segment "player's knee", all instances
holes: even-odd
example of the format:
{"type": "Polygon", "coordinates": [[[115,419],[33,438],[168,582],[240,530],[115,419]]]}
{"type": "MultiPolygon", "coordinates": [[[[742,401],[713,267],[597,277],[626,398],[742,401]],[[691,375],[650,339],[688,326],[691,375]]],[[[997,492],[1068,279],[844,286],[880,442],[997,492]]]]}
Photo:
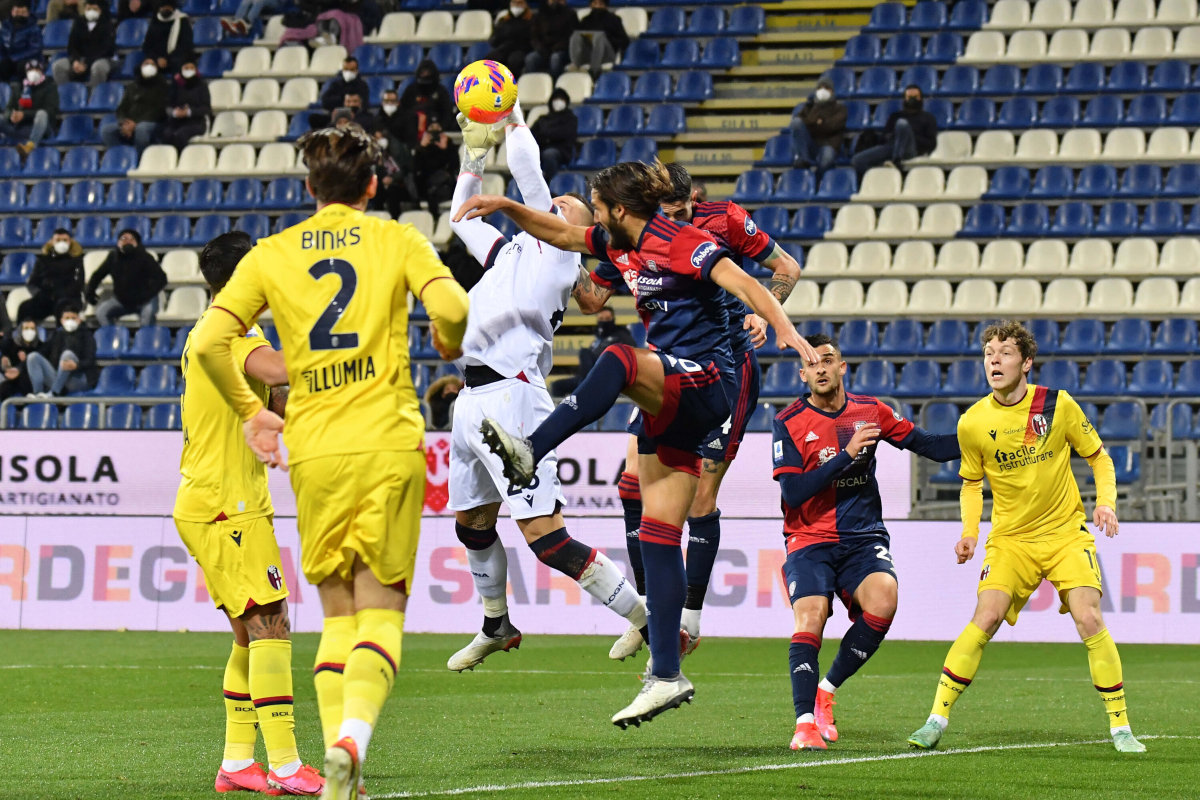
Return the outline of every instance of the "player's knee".
{"type": "Polygon", "coordinates": [[[1072,614],[1079,634],[1081,638],[1087,638],[1100,632],[1105,626],[1100,609],[1091,607],[1073,610],[1072,614]]]}
{"type": "Polygon", "coordinates": [[[285,640],[290,639],[290,621],[285,600],[280,600],[262,605],[257,605],[249,609],[242,615],[241,620],[250,641],[254,641],[274,639],[285,640]]]}
{"type": "Polygon", "coordinates": [[[828,614],[824,607],[813,605],[802,604],[794,609],[794,633],[813,633],[820,634],[823,630],[828,614]]]}

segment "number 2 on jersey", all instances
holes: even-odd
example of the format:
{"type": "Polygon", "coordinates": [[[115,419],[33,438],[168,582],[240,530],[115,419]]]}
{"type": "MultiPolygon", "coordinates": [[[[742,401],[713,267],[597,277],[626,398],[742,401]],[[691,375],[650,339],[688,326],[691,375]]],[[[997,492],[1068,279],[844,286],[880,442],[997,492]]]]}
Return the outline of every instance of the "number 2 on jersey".
{"type": "Polygon", "coordinates": [[[357,275],[353,266],[347,261],[340,259],[326,259],[316,263],[309,269],[309,273],[315,280],[319,280],[326,275],[333,274],[340,278],[341,286],[312,328],[309,335],[311,350],[351,349],[358,346],[358,333],[348,332],[335,334],[332,330],[344,313],[357,288],[357,275]]]}

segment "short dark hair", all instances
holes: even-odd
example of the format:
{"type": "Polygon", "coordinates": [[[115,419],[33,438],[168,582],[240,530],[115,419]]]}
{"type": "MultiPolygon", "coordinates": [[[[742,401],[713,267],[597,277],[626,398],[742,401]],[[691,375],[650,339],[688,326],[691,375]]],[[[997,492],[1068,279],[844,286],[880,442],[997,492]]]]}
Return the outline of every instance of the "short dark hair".
{"type": "Polygon", "coordinates": [[[816,333],[805,337],[808,342],[814,349],[826,345],[830,345],[840,358],[842,354],[839,343],[835,337],[822,333],[816,333]]]}
{"type": "Polygon", "coordinates": [[[83,309],[81,304],[78,300],[72,299],[64,302],[60,307],[57,315],[59,319],[66,313],[72,312],[78,314],[82,314],[83,309]]]}
{"type": "Polygon", "coordinates": [[[252,248],[251,236],[241,231],[232,231],[220,235],[209,241],[202,250],[199,259],[200,271],[214,294],[220,291],[232,276],[237,265],[252,248]]]}
{"type": "Polygon", "coordinates": [[[52,235],[67,235],[68,237],[71,235],[69,230],[65,228],[59,227],[53,231],[52,235]]]}
{"type": "Polygon", "coordinates": [[[1017,321],[1008,320],[989,325],[984,329],[981,339],[981,348],[986,348],[987,344],[993,339],[1001,341],[1012,341],[1017,345],[1023,359],[1031,359],[1035,357],[1038,349],[1036,341],[1032,333],[1017,321]]]}
{"type": "Polygon", "coordinates": [[[142,244],[142,238],[139,232],[133,228],[125,228],[117,232],[117,239],[119,239],[126,234],[132,235],[139,246],[142,244]]]}
{"type": "Polygon", "coordinates": [[[904,87],[903,94],[907,94],[911,90],[916,90],[923,98],[924,93],[920,86],[914,83],[910,83],[904,87]]]}
{"type": "Polygon", "coordinates": [[[662,199],[662,202],[680,203],[690,200],[693,184],[692,177],[686,168],[681,164],[673,162],[666,166],[673,188],[671,193],[662,199]]]}
{"type": "Polygon", "coordinates": [[[639,162],[622,162],[603,169],[591,178],[591,188],[605,204],[611,207],[622,205],[637,217],[649,219],[655,215],[662,200],[673,192],[673,187],[668,170],[656,157],[652,165],[639,162]]]}
{"type": "Polygon", "coordinates": [[[353,55],[347,55],[343,60],[344,65],[346,63],[353,62],[357,66],[359,63],[357,58],[353,55]]]}
{"type": "Polygon", "coordinates": [[[298,140],[296,145],[303,155],[303,161],[309,170],[308,183],[317,200],[323,203],[336,203],[355,204],[363,198],[374,174],[375,167],[381,158],[382,151],[373,137],[367,134],[359,124],[351,123],[342,129],[326,128],[307,133],[298,140]]]}

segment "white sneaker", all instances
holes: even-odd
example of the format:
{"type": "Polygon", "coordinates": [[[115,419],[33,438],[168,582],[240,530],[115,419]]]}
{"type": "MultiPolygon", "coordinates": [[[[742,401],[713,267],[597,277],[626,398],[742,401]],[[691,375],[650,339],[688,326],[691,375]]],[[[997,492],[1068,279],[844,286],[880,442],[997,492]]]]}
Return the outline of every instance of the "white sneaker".
{"type": "MultiPolygon", "coordinates": [[[[694,641],[686,630],[681,628],[679,632],[680,638],[680,660],[682,661],[684,657],[694,651],[698,645],[699,640],[698,636],[694,641]]],[[[648,658],[645,670],[645,675],[650,676],[653,671],[653,658],[652,653],[648,658]]]]}
{"type": "Polygon", "coordinates": [[[461,672],[467,670],[473,670],[490,654],[519,648],[523,635],[506,620],[501,626],[496,637],[490,637],[481,632],[477,634],[471,643],[451,656],[447,663],[447,668],[452,671],[461,672]]]}
{"type": "Polygon", "coordinates": [[[690,703],[694,695],[694,686],[681,672],[674,680],[667,680],[648,674],[644,680],[642,688],[631,704],[613,716],[611,722],[624,730],[630,725],[639,726],[641,722],[647,722],[666,710],[677,708],[683,703],[690,703]]]}
{"type": "Polygon", "coordinates": [[[530,485],[536,475],[536,465],[533,458],[532,448],[528,439],[513,436],[506,431],[493,418],[485,417],[482,422],[480,428],[484,443],[489,447],[490,451],[498,456],[503,464],[503,474],[513,487],[524,488],[530,485]]]}
{"type": "Polygon", "coordinates": [[[644,641],[641,631],[631,624],[626,631],[620,636],[612,646],[609,653],[609,659],[622,661],[626,658],[635,654],[643,647],[644,641]]]}

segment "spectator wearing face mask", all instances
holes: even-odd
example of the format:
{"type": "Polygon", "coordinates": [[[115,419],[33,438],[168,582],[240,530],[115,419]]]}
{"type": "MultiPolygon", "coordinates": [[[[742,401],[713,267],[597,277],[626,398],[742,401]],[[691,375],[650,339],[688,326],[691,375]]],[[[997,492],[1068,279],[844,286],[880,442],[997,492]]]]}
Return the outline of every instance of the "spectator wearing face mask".
{"type": "Polygon", "coordinates": [[[843,140],[847,118],[847,108],[835,98],[833,84],[826,78],[818,80],[815,92],[795,111],[790,126],[793,148],[793,167],[800,168],[814,166],[818,185],[824,173],[834,165],[843,140]]]}
{"type": "Polygon", "coordinates": [[[37,322],[31,318],[21,318],[11,337],[0,338],[0,401],[16,396],[31,394],[33,390],[28,371],[27,362],[30,354],[36,353],[41,344],[39,337],[37,322]]]}
{"type": "Polygon", "coordinates": [[[443,129],[439,121],[430,121],[414,154],[414,168],[416,183],[422,199],[427,205],[429,211],[435,218],[439,215],[439,203],[447,202],[452,198],[459,167],[458,149],[452,142],[443,129]]]}
{"type": "Polygon", "coordinates": [[[570,60],[569,48],[571,36],[577,26],[579,19],[575,12],[567,6],[565,0],[546,0],[545,4],[534,14],[531,24],[531,42],[532,50],[525,59],[524,72],[548,72],[555,80],[563,72],[570,60]]]}
{"type": "Polygon", "coordinates": [[[917,85],[907,85],[904,91],[904,100],[901,109],[890,114],[883,131],[881,143],[870,147],[862,148],[851,160],[860,180],[866,171],[872,167],[889,161],[897,167],[902,168],[903,162],[916,156],[931,153],[936,145],[938,129],[936,117],[923,109],[923,94],[917,85]]]}
{"type": "Polygon", "coordinates": [[[154,140],[159,126],[165,119],[169,93],[169,83],[161,74],[154,58],[147,56],[141,64],[139,78],[125,86],[123,96],[116,110],[117,121],[101,125],[101,138],[105,145],[110,147],[122,144],[134,144],[140,152],[154,140]]]}
{"type": "Polygon", "coordinates": [[[547,182],[564,166],[572,161],[575,156],[577,146],[578,120],[575,114],[569,107],[570,100],[566,90],[556,87],[550,98],[550,111],[537,119],[530,129],[541,151],[541,165],[547,182]]]}
{"type": "Polygon", "coordinates": [[[67,56],[54,61],[52,69],[55,82],[60,86],[72,81],[85,82],[92,88],[108,80],[115,51],[115,34],[113,26],[100,0],[87,0],[82,15],[73,22],[69,36],[67,56]]]}
{"type": "Polygon", "coordinates": [[[369,97],[369,88],[367,82],[360,76],[358,60],[351,56],[343,61],[341,71],[327,82],[321,94],[320,103],[322,107],[331,112],[338,107],[343,107],[347,105],[347,96],[352,94],[361,97],[369,97]]]}
{"type": "Polygon", "coordinates": [[[413,148],[418,147],[427,127],[431,122],[437,122],[442,130],[455,124],[455,113],[450,93],[440,82],[440,73],[433,61],[427,59],[419,63],[414,81],[404,90],[399,99],[400,110],[412,113],[416,121],[406,142],[413,148]]]}
{"type": "Polygon", "coordinates": [[[159,294],[167,284],[167,278],[157,260],[142,247],[140,234],[132,229],[124,229],[118,235],[117,245],[88,281],[85,291],[85,300],[96,306],[95,313],[100,326],[112,324],[120,317],[129,314],[138,314],[141,326],[154,325],[159,304],[159,294]],[[102,280],[111,275],[114,295],[102,302],[98,302],[97,290],[102,280]]]}
{"type": "Polygon", "coordinates": [[[160,0],[155,13],[149,24],[142,47],[143,55],[153,58],[159,71],[163,73],[174,73],[178,71],[184,60],[191,58],[194,51],[192,23],[187,15],[177,9],[174,0],[160,0]]]}
{"type": "Polygon", "coordinates": [[[59,20],[75,20],[81,18],[84,4],[82,0],[50,0],[47,6],[46,15],[46,21],[49,22],[59,20]]]}
{"type": "Polygon", "coordinates": [[[595,79],[604,69],[611,69],[618,56],[624,52],[630,41],[620,17],[609,9],[608,0],[591,0],[589,13],[580,20],[569,42],[571,65],[567,68],[579,71],[588,68],[595,79]]]}
{"type": "Polygon", "coordinates": [[[40,60],[34,59],[25,63],[25,81],[11,84],[9,100],[0,124],[0,134],[16,144],[18,151],[24,156],[28,156],[51,131],[59,116],[59,94],[55,82],[46,79],[44,68],[40,60]]]}
{"type": "Polygon", "coordinates": [[[588,346],[579,350],[577,368],[574,376],[553,381],[550,388],[553,395],[561,397],[572,393],[587,375],[605,349],[612,345],[624,345],[635,347],[635,341],[628,327],[616,323],[614,311],[610,308],[604,306],[596,315],[595,338],[588,346]]]}
{"type": "Polygon", "coordinates": [[[11,8],[9,18],[0,23],[0,80],[8,80],[14,77],[28,61],[40,59],[43,48],[42,31],[30,13],[30,0],[15,0],[11,8]]]}
{"type": "Polygon", "coordinates": [[[65,305],[70,303],[81,304],[84,290],[83,248],[70,234],[68,230],[60,228],[55,230],[50,240],[42,248],[26,284],[31,294],[30,298],[22,303],[18,310],[18,317],[40,320],[53,315],[57,316],[65,305]]]}
{"type": "Polygon", "coordinates": [[[495,22],[492,34],[488,41],[491,49],[485,58],[497,61],[507,66],[518,78],[524,68],[525,59],[532,50],[531,38],[533,14],[529,7],[527,0],[510,0],[509,7],[499,15],[495,22]]]}
{"type": "Polygon", "coordinates": [[[380,112],[375,118],[375,129],[384,131],[389,138],[403,143],[415,138],[416,116],[410,111],[400,109],[398,92],[389,89],[382,93],[380,112]]]}
{"type": "Polygon", "coordinates": [[[183,61],[179,74],[170,81],[166,118],[159,135],[162,142],[182,150],[192,138],[204,134],[212,114],[210,94],[207,83],[203,77],[199,76],[194,57],[183,61]]]}
{"type": "Polygon", "coordinates": [[[92,332],[81,326],[81,305],[73,301],[62,309],[59,326],[37,351],[28,354],[27,365],[32,392],[40,398],[57,397],[86,391],[95,386],[99,372],[96,362],[96,346],[92,332]]]}

